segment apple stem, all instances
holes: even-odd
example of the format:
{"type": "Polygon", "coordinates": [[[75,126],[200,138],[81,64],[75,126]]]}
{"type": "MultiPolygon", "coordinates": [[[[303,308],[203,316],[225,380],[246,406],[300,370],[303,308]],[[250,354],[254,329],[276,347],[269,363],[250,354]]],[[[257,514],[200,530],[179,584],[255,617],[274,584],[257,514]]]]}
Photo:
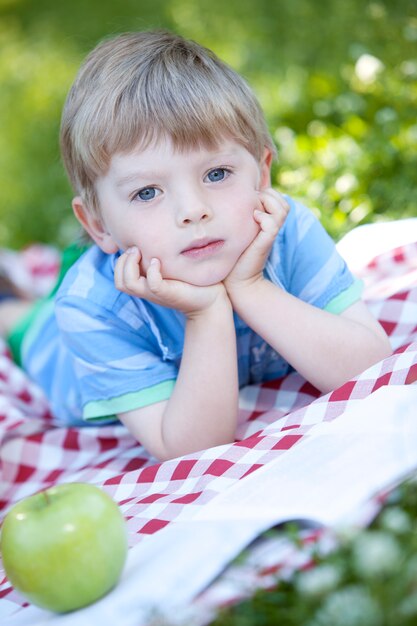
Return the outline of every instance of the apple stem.
{"type": "Polygon", "coordinates": [[[45,499],[47,504],[50,504],[50,499],[48,495],[46,490],[44,490],[43,493],[45,499]]]}

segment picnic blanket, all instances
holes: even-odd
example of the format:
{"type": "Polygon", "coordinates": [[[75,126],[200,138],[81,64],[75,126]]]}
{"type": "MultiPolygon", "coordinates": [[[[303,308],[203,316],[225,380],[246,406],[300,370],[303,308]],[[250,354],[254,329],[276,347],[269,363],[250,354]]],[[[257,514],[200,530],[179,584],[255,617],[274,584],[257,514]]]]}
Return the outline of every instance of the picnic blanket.
{"type": "MultiPolygon", "coordinates": [[[[412,384],[417,381],[417,220],[411,220],[414,230],[402,229],[407,235],[395,239],[391,226],[391,241],[402,245],[384,244],[382,252],[377,246],[370,257],[372,230],[364,242],[365,253],[361,266],[357,262],[354,271],[365,282],[365,299],[389,336],[394,351],[392,355],[330,393],[323,395],[296,373],[275,381],[246,387],[240,391],[239,425],[235,443],[205,450],[161,463],[152,458],[131,436],[123,425],[75,428],[66,428],[56,424],[43,394],[12,361],[6,345],[0,339],[0,465],[1,471],[0,520],[15,501],[57,483],[80,481],[92,483],[102,488],[119,504],[127,523],[130,548],[175,521],[189,519],[224,489],[295,446],[314,424],[335,419],[349,406],[360,401],[382,386],[412,384]]],[[[43,284],[52,282],[57,269],[55,251],[39,246],[18,256],[24,265],[21,275],[41,277],[43,284]]],[[[10,585],[0,564],[0,616],[12,615],[25,610],[26,602],[10,585]]],[[[356,240],[351,237],[347,246],[354,261],[356,240]]]]}

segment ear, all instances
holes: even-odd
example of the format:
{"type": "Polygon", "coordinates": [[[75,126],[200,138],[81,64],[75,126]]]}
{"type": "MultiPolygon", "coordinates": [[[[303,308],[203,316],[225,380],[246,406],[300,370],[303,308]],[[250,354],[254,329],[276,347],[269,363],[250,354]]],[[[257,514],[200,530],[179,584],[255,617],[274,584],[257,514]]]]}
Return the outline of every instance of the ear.
{"type": "Polygon", "coordinates": [[[112,238],[111,234],[107,232],[102,220],[102,219],[91,212],[85,205],[81,197],[77,195],[72,202],[72,206],[75,216],[85,230],[95,242],[105,253],[110,254],[117,252],[119,248],[112,238]]]}
{"type": "Polygon", "coordinates": [[[271,176],[270,176],[273,159],[273,154],[269,148],[265,147],[263,156],[260,162],[260,175],[259,188],[264,189],[271,186],[271,176]]]}

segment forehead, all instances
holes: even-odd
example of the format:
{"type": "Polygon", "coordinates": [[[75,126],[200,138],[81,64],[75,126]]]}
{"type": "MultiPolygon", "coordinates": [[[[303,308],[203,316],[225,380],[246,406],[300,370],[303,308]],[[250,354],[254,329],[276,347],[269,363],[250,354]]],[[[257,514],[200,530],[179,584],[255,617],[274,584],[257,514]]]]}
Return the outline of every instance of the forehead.
{"type": "Polygon", "coordinates": [[[218,160],[220,165],[225,161],[246,157],[254,158],[242,145],[232,140],[219,141],[216,146],[176,147],[170,139],[161,139],[153,142],[145,147],[139,145],[129,151],[115,154],[111,159],[108,170],[105,177],[110,178],[119,186],[129,182],[133,178],[137,177],[138,173],[144,176],[151,176],[164,171],[168,171],[177,168],[178,163],[189,165],[192,167],[218,160]]]}

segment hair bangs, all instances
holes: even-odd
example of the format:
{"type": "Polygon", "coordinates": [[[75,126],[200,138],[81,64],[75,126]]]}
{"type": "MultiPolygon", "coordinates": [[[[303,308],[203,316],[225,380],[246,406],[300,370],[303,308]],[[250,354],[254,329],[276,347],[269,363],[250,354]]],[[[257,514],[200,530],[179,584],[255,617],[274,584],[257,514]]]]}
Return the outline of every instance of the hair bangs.
{"type": "MultiPolygon", "coordinates": [[[[106,115],[100,113],[99,135],[92,143],[96,154],[91,156],[102,175],[105,171],[113,154],[125,153],[135,149],[144,149],[162,139],[169,139],[175,148],[181,151],[192,148],[205,147],[214,150],[225,137],[236,141],[253,153],[258,141],[253,129],[253,109],[250,115],[238,106],[239,101],[233,93],[228,93],[220,89],[207,90],[207,85],[180,75],[176,77],[154,77],[152,88],[145,87],[140,80],[134,93],[131,89],[120,95],[113,108],[111,118],[105,121],[106,115]]],[[[105,108],[109,111],[108,101],[105,108]]],[[[255,157],[260,158],[260,154],[256,153],[255,157]]]]}
{"type": "Polygon", "coordinates": [[[226,138],[241,144],[260,162],[266,146],[275,154],[275,148],[267,128],[263,113],[254,93],[244,79],[207,49],[171,33],[157,31],[126,34],[103,42],[87,57],[70,91],[64,109],[61,127],[61,150],[65,166],[75,191],[82,196],[93,210],[99,211],[94,187],[98,178],[106,174],[114,155],[146,148],[162,139],[169,139],[177,151],[201,147],[215,149],[226,138]]]}

